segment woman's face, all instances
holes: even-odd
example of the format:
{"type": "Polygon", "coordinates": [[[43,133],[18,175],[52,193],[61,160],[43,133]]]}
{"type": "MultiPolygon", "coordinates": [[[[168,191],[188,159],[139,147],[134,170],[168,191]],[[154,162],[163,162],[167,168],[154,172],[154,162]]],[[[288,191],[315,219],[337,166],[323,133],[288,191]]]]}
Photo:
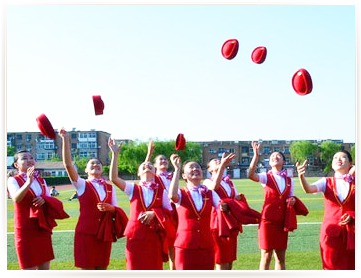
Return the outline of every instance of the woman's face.
{"type": "Polygon", "coordinates": [[[282,155],[278,152],[273,152],[270,157],[269,160],[269,165],[272,167],[277,167],[277,166],[282,168],[285,162],[282,155]]]}
{"type": "Polygon", "coordinates": [[[217,173],[218,170],[220,166],[221,162],[221,160],[217,159],[213,159],[209,162],[208,166],[208,170],[211,174],[216,173],[217,173]]]}
{"type": "Polygon", "coordinates": [[[103,171],[101,162],[97,159],[90,159],[87,164],[85,170],[85,172],[89,175],[97,176],[101,175],[103,171]]]}
{"type": "Polygon", "coordinates": [[[169,163],[167,157],[163,155],[159,155],[156,159],[154,164],[155,168],[156,168],[161,171],[166,171],[168,169],[169,163]]]}
{"type": "Polygon", "coordinates": [[[141,177],[147,175],[151,175],[155,176],[155,169],[153,165],[149,162],[144,162],[139,166],[138,171],[138,176],[141,177]]]}
{"type": "Polygon", "coordinates": [[[333,156],[332,165],[332,169],[335,171],[341,171],[347,173],[351,167],[352,166],[352,162],[351,162],[346,154],[342,152],[338,152],[333,156]]]}
{"type": "Polygon", "coordinates": [[[183,179],[196,183],[200,182],[203,178],[203,172],[200,165],[196,162],[188,162],[184,167],[184,171],[182,175],[183,179]]]}
{"type": "Polygon", "coordinates": [[[17,154],[18,158],[16,162],[14,162],[14,166],[18,169],[18,171],[26,173],[28,168],[35,166],[36,163],[33,156],[32,157],[31,153],[25,152],[23,153],[21,153],[17,154]]]}

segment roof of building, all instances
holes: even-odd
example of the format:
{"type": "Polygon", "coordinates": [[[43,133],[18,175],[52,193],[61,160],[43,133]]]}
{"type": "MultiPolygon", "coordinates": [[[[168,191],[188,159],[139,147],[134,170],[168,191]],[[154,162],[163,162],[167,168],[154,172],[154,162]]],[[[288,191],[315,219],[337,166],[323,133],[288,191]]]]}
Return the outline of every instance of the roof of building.
{"type": "MultiPolygon", "coordinates": [[[[62,161],[39,161],[37,162],[36,163],[36,169],[65,169],[62,161]]],[[[73,167],[75,165],[75,161],[73,161],[72,163],[73,167]]]]}

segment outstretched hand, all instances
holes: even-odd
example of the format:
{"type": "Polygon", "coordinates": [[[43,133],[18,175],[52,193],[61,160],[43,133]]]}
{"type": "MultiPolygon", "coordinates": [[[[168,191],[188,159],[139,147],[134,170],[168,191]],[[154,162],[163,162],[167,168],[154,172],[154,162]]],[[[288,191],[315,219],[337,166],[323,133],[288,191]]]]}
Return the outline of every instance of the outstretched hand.
{"type": "Polygon", "coordinates": [[[235,155],[234,153],[230,153],[230,154],[226,156],[224,152],[222,155],[221,162],[221,164],[226,166],[227,165],[232,161],[233,158],[234,160],[235,155]]]}
{"type": "Polygon", "coordinates": [[[109,137],[108,144],[108,145],[110,149],[113,153],[119,153],[121,149],[121,147],[123,143],[124,142],[120,142],[119,146],[118,144],[117,146],[115,139],[113,139],[109,137]]]}
{"type": "Polygon", "coordinates": [[[259,155],[259,151],[261,144],[257,143],[256,141],[252,141],[251,145],[252,145],[254,155],[258,155],[257,156],[259,155]]]}
{"type": "Polygon", "coordinates": [[[179,169],[180,167],[181,160],[180,159],[179,155],[175,154],[172,154],[170,157],[171,162],[174,168],[175,169],[179,169]]]}
{"type": "Polygon", "coordinates": [[[305,174],[307,165],[308,164],[308,160],[307,159],[303,162],[302,166],[301,164],[300,166],[298,161],[295,166],[296,166],[297,170],[299,176],[303,176],[305,174]]]}
{"type": "Polygon", "coordinates": [[[69,137],[69,133],[66,131],[64,127],[62,127],[58,133],[59,136],[63,139],[67,138],[69,137]]]}

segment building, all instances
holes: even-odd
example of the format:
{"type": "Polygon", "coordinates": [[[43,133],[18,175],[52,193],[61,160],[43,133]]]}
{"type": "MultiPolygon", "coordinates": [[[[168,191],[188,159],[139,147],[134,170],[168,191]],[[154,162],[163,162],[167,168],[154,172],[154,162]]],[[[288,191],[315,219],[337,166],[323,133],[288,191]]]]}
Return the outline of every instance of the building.
{"type": "MultiPolygon", "coordinates": [[[[11,146],[15,147],[16,151],[23,150],[29,151],[38,162],[48,160],[56,157],[62,158],[61,149],[62,144],[61,139],[58,135],[56,139],[50,139],[44,136],[39,132],[7,132],[7,146],[11,146]]],[[[104,166],[110,164],[108,141],[110,134],[106,132],[93,130],[87,131],[81,131],[73,129],[69,133],[70,136],[69,141],[71,149],[72,159],[79,158],[98,158],[104,166]]]]}
{"type": "MultiPolygon", "coordinates": [[[[221,158],[223,153],[235,153],[235,157],[231,162],[227,168],[227,172],[234,178],[246,178],[248,169],[253,156],[253,149],[251,145],[252,141],[209,141],[207,142],[199,142],[202,147],[202,168],[206,169],[208,162],[214,158],[221,158]]],[[[261,144],[259,161],[258,162],[258,168],[266,170],[270,169],[269,162],[269,157],[272,152],[279,151],[285,155],[286,161],[285,168],[289,168],[293,167],[289,149],[292,142],[291,140],[258,140],[261,144]]],[[[323,168],[318,154],[317,152],[309,158],[309,163],[315,171],[319,171],[323,168]]],[[[350,151],[353,144],[349,143],[345,143],[341,140],[331,140],[337,143],[342,143],[342,149],[350,151]]],[[[327,140],[309,140],[318,145],[327,140]]]]}

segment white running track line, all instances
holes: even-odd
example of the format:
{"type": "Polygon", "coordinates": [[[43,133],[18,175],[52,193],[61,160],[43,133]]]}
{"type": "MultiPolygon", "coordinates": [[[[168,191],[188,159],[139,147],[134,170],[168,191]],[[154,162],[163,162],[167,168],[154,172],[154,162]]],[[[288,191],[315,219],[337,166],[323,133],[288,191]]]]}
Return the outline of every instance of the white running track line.
{"type": "MultiPolygon", "coordinates": [[[[322,222],[303,222],[301,223],[297,223],[297,225],[321,225],[322,222]]],[[[57,231],[53,231],[53,233],[63,233],[68,232],[70,233],[75,231],[73,230],[61,230],[57,231]]],[[[243,225],[243,227],[252,226],[258,226],[258,224],[250,224],[246,225],[243,225]]],[[[7,232],[7,234],[14,234],[14,232],[7,232]]]]}

